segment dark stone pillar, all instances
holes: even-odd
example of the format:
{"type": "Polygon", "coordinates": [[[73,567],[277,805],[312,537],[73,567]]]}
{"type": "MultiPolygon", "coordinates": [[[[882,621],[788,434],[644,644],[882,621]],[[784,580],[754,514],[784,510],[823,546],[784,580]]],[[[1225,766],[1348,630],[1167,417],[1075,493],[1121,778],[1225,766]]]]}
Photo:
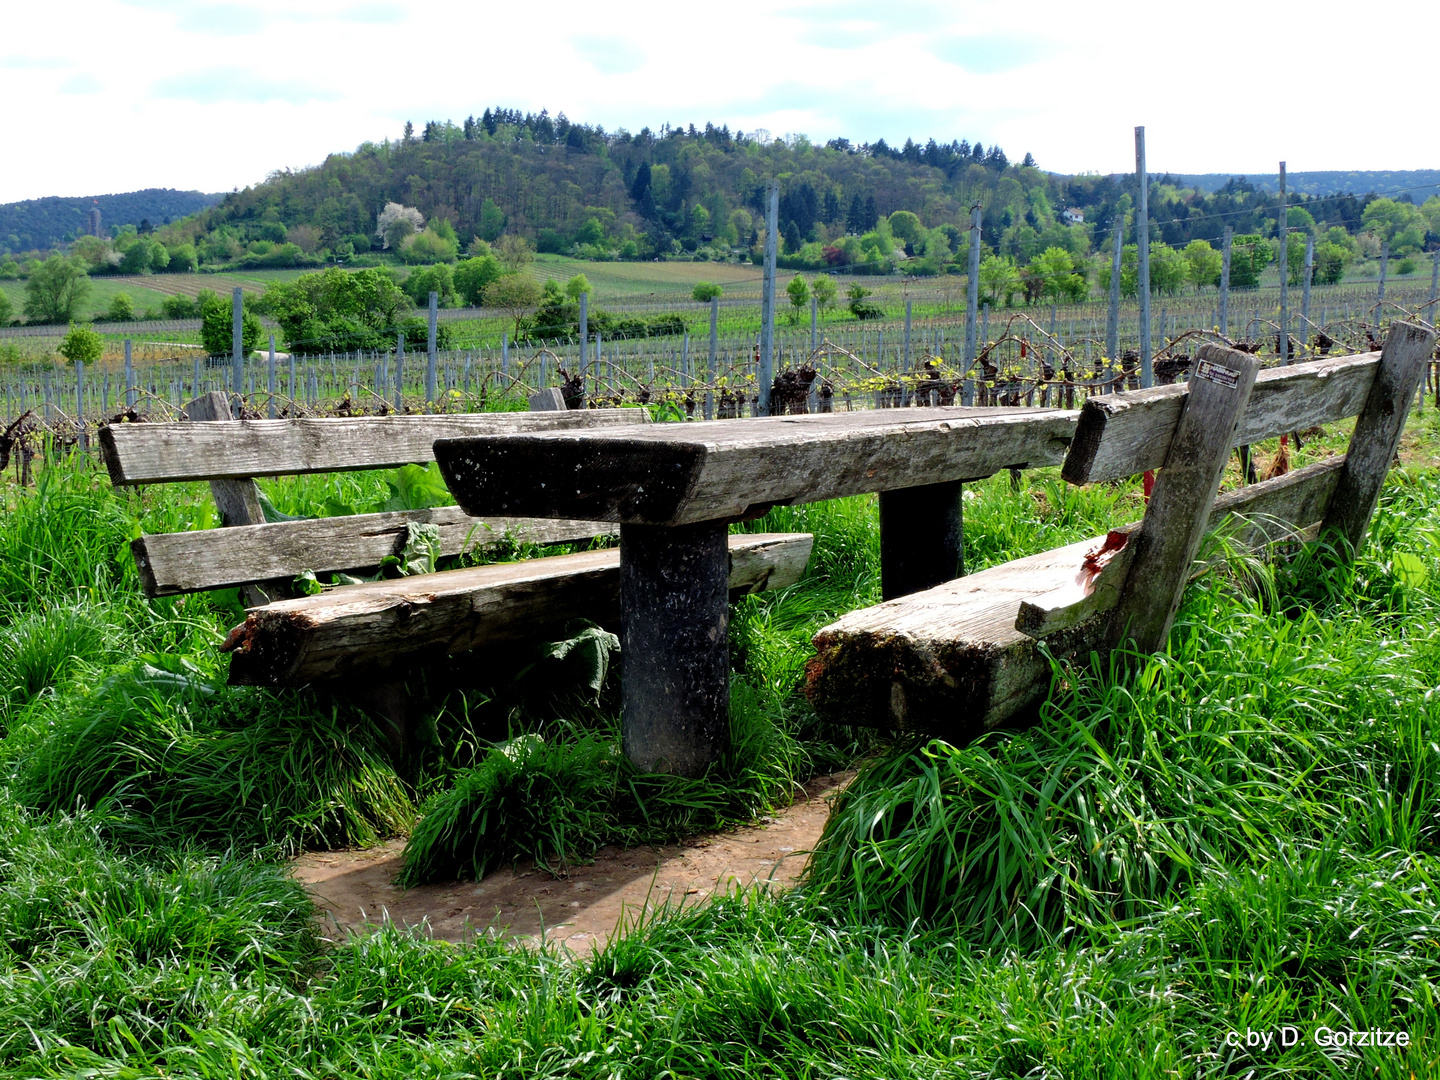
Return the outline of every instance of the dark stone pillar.
{"type": "Polygon", "coordinates": [[[887,600],[924,590],[963,575],[963,527],[961,503],[962,484],[959,480],[881,492],[879,496],[882,598],[887,600]]]}
{"type": "Polygon", "coordinates": [[[696,777],[729,749],[728,530],[726,523],[707,522],[676,527],[622,525],[620,531],[621,662],[623,747],[628,758],[641,769],[696,777]]]}

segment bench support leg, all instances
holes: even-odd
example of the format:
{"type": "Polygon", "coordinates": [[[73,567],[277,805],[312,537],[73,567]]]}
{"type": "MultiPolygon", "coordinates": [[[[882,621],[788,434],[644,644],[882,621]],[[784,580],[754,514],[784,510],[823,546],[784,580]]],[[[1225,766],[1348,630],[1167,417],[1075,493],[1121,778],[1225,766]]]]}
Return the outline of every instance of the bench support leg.
{"type": "Polygon", "coordinates": [[[1327,510],[1320,533],[1342,541],[1351,556],[1362,548],[1383,484],[1395,457],[1409,409],[1435,346],[1435,332],[1428,327],[1403,321],[1393,324],[1383,348],[1380,364],[1365,404],[1358,415],[1341,477],[1327,510]]]}
{"type": "Polygon", "coordinates": [[[1142,523],[1129,542],[1134,549],[1125,583],[1111,616],[1110,639],[1116,646],[1129,638],[1140,653],[1163,651],[1195,556],[1199,547],[1259,368],[1254,356],[1208,343],[1199,348],[1189,382],[1189,392],[1165,460],[1157,476],[1142,523]]]}
{"type": "Polygon", "coordinates": [[[620,529],[621,667],[623,749],[629,759],[642,769],[695,777],[720,760],[729,748],[728,553],[726,523],[708,522],[676,527],[622,525],[620,529]]]}
{"type": "Polygon", "coordinates": [[[880,492],[879,498],[882,598],[888,600],[931,588],[963,575],[963,552],[962,485],[959,480],[880,492]]]}

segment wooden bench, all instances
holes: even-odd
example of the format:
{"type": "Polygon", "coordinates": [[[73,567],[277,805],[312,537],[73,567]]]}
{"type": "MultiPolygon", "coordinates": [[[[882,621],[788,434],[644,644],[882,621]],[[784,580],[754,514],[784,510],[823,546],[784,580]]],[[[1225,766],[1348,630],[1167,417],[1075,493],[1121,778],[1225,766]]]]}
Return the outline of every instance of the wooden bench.
{"type": "Polygon", "coordinates": [[[806,691],[820,715],[833,721],[965,737],[1034,708],[1050,690],[1051,666],[1039,642],[1055,657],[1081,657],[1127,644],[1144,653],[1163,649],[1204,532],[1228,521],[1245,544],[1328,535],[1350,554],[1360,549],[1436,336],[1428,326],[1399,322],[1381,352],[1324,360],[1257,372],[1254,357],[1213,345],[1203,346],[1188,385],[1158,387],[1088,400],[1061,472],[1073,484],[1115,479],[1160,468],[1143,521],[1111,534],[1003,564],[931,589],[848,614],[815,635],[816,654],[808,664],[806,691]],[[1215,498],[1231,448],[1357,415],[1347,454],[1215,498]]]}
{"type": "MultiPolygon", "coordinates": [[[[645,429],[649,416],[640,410],[615,410],[233,421],[225,395],[214,392],[186,406],[186,422],[114,425],[101,430],[101,448],[113,483],[120,486],[208,479],[225,528],[140,536],[131,544],[146,595],[153,597],[240,586],[249,591],[248,617],[228,639],[231,683],[279,687],[330,682],[358,669],[380,673],[420,659],[558,632],[573,617],[618,624],[619,553],[598,551],[340,586],[317,595],[294,597],[289,586],[303,572],[366,574],[402,551],[415,526],[435,526],[441,556],[483,549],[503,541],[550,544],[612,534],[615,526],[599,521],[529,519],[507,516],[470,517],[457,506],[265,523],[254,477],[384,468],[431,462],[436,438],[564,430],[645,429]]],[[[782,587],[797,580],[811,551],[807,534],[736,537],[726,557],[726,594],[782,587]]]]}
{"type": "Polygon", "coordinates": [[[465,512],[551,519],[578,518],[619,523],[624,752],[640,767],[699,776],[729,748],[729,679],[726,539],[730,522],[756,518],[771,507],[879,492],[883,593],[900,596],[953,578],[962,570],[961,484],[1007,468],[1058,465],[1067,450],[1079,414],[1059,410],[944,407],[441,439],[434,447],[443,474],[465,512]]]}

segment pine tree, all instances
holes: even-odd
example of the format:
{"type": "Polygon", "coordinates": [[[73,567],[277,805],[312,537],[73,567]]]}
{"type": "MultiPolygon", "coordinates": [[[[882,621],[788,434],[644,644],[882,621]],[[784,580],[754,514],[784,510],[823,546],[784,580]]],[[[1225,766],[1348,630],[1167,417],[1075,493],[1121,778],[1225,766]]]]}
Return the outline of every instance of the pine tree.
{"type": "Polygon", "coordinates": [[[874,194],[866,196],[863,215],[864,223],[862,231],[870,231],[877,226],[879,218],[878,206],[874,194]]]}
{"type": "Polygon", "coordinates": [[[785,227],[783,234],[785,253],[793,255],[799,251],[803,243],[798,225],[792,217],[785,227]]]}
{"type": "Polygon", "coordinates": [[[404,127],[404,142],[408,143],[413,140],[414,130],[413,122],[407,120],[404,127]]]}
{"type": "Polygon", "coordinates": [[[825,192],[823,200],[822,220],[827,224],[833,225],[839,223],[843,217],[839,197],[834,189],[830,189],[825,192]]]}
{"type": "Polygon", "coordinates": [[[866,231],[865,218],[865,205],[861,195],[857,192],[852,197],[846,217],[846,232],[852,234],[859,234],[866,231]]]}

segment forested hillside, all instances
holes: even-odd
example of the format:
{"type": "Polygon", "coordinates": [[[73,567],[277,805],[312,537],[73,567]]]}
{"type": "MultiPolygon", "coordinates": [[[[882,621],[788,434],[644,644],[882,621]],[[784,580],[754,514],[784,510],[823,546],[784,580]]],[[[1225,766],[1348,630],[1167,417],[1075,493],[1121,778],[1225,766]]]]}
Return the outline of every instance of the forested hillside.
{"type": "Polygon", "coordinates": [[[79,197],[48,197],[0,205],[0,253],[46,249],[87,232],[90,208],[100,208],[102,229],[108,233],[111,226],[131,225],[138,228],[147,223],[158,227],[195,213],[218,202],[222,195],[170,189],[148,189],[127,193],[79,197]]]}
{"type": "MultiPolygon", "coordinates": [[[[408,261],[433,261],[477,239],[494,242],[503,232],[528,238],[542,251],[571,252],[589,258],[646,258],[696,252],[700,258],[747,257],[759,237],[765,187],[772,178],[780,180],[782,250],[795,266],[890,270],[891,247],[928,260],[906,269],[941,273],[962,250],[970,205],[982,205],[986,248],[1024,265],[1049,248],[1060,246],[1079,258],[1104,243],[1116,215],[1130,213],[1135,185],[1133,176],[1054,176],[1037,166],[1029,153],[1016,165],[1000,147],[962,141],[855,144],[841,138],[819,146],[797,136],[786,141],[711,125],[609,132],[558,117],[489,109],[459,124],[433,121],[399,141],[364,144],[352,153],[335,154],[314,169],[276,174],[264,183],[234,194],[167,235],[167,242],[194,240],[201,264],[286,257],[274,246],[286,242],[295,258],[414,246],[417,240],[378,234],[377,221],[387,203],[412,208],[417,232],[428,222],[438,228],[408,261]],[[889,221],[897,211],[911,212],[917,220],[889,221]],[[857,242],[878,228],[881,235],[867,245],[857,242]]],[[[1195,240],[1217,241],[1228,224],[1238,234],[1274,235],[1277,197],[1241,177],[1208,192],[1157,176],[1150,195],[1155,239],[1180,248],[1195,240]]],[[[1341,191],[1323,196],[1291,195],[1303,210],[1292,223],[1321,232],[1336,226],[1351,235],[1373,230],[1365,209],[1376,196],[1341,191]]],[[[1423,247],[1437,229],[1418,209],[1400,215],[1419,230],[1409,247],[1423,247]]]]}

